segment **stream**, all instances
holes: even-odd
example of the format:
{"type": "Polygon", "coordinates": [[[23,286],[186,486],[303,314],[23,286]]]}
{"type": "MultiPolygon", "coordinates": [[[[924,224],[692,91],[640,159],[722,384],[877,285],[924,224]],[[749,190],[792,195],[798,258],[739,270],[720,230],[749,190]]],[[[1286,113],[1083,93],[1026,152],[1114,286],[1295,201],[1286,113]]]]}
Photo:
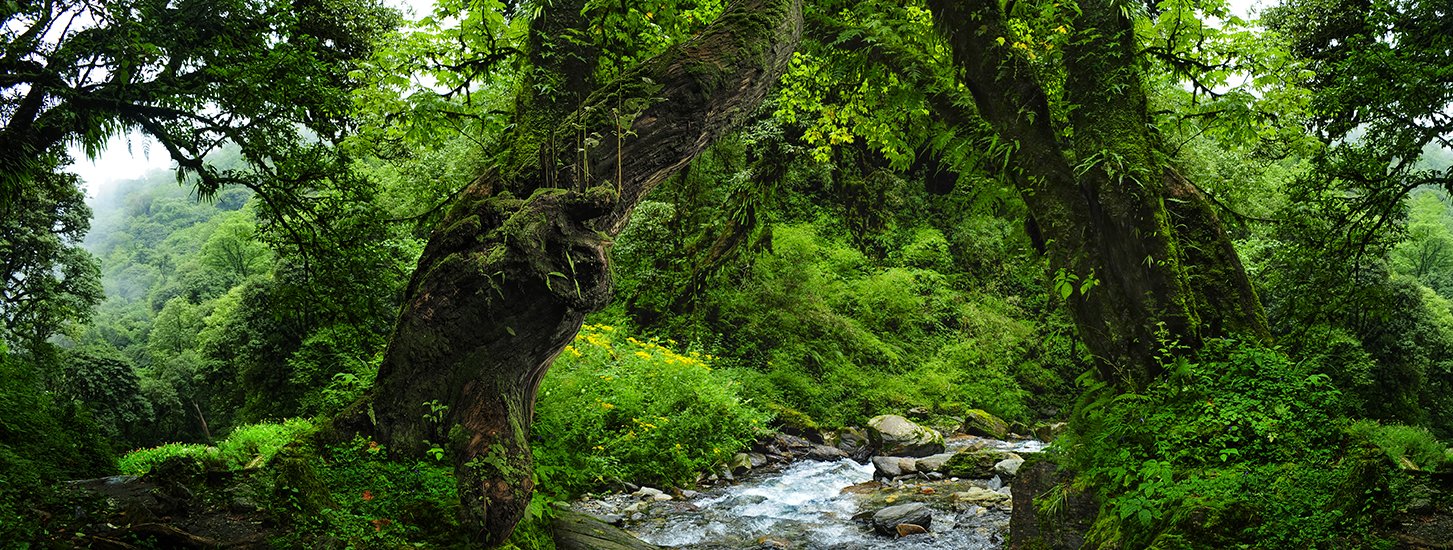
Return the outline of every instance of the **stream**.
{"type": "MultiPolygon", "coordinates": [[[[997,548],[1007,541],[1011,504],[1008,485],[996,477],[989,479],[904,479],[882,483],[874,482],[874,467],[845,459],[831,462],[797,461],[774,472],[754,472],[735,484],[667,501],[649,501],[626,508],[625,530],[651,544],[672,548],[715,549],[759,547],[816,550],[918,550],[936,549],[975,550],[997,548]],[[928,533],[896,538],[875,534],[866,517],[883,508],[920,501],[934,512],[928,533]]],[[[1038,440],[1012,441],[978,440],[978,447],[1018,453],[1036,452],[1044,447],[1038,440]]]]}

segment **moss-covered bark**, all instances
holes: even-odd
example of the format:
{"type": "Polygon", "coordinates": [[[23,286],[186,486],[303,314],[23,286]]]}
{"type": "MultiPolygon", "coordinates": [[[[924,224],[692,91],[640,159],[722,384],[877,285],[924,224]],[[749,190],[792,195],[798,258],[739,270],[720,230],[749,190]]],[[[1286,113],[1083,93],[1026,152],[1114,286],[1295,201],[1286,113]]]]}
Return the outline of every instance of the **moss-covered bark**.
{"type": "Polygon", "coordinates": [[[1168,338],[1194,351],[1208,338],[1226,337],[1267,344],[1271,343],[1262,308],[1219,220],[1203,196],[1171,167],[1149,132],[1147,102],[1133,24],[1111,0],[1082,1],[1074,35],[1065,51],[1065,96],[1072,104],[1069,140],[1053,126],[1048,97],[1029,62],[1012,47],[1014,38],[996,1],[951,2],[940,0],[930,2],[980,114],[1001,137],[1017,143],[1014,164],[1024,199],[1042,236],[1056,288],[1068,288],[1068,304],[1084,342],[1095,356],[1103,380],[1138,386],[1160,373],[1157,358],[1168,338]]]}
{"type": "MultiPolygon", "coordinates": [[[[334,424],[341,431],[363,426],[362,415],[371,412],[377,437],[398,455],[420,455],[432,444],[446,446],[453,454],[461,498],[483,544],[498,545],[507,538],[524,513],[533,489],[532,461],[528,443],[536,390],[548,366],[578,332],[585,314],[605,307],[613,289],[608,250],[633,208],[650,190],[735,126],[758,105],[786,67],[801,35],[801,0],[750,0],[733,4],[716,24],[694,39],[644,63],[586,97],[580,110],[560,115],[561,98],[521,98],[516,120],[529,121],[531,128],[517,128],[508,162],[480,178],[457,198],[427,246],[412,279],[378,377],[371,408],[334,424]],[[578,143],[559,138],[579,132],[612,137],[577,155],[578,143]],[[629,113],[628,118],[613,115],[612,108],[629,113]]],[[[551,68],[536,67],[532,78],[550,78],[551,68]]],[[[566,1],[550,9],[571,9],[566,1]]]]}

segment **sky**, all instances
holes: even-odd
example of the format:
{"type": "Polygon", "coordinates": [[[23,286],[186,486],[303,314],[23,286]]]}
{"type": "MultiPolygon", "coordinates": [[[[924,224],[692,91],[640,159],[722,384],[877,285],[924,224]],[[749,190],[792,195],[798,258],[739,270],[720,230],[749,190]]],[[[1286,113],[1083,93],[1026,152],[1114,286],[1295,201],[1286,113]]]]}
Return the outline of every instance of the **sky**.
{"type": "MultiPolygon", "coordinates": [[[[153,170],[169,171],[175,166],[163,146],[154,139],[139,132],[127,135],[113,136],[98,157],[93,160],[87,159],[83,151],[77,146],[72,146],[69,151],[75,162],[66,170],[80,176],[86,182],[87,196],[95,198],[103,188],[118,182],[141,178],[153,170]]],[[[386,5],[405,10],[406,17],[418,19],[432,10],[434,0],[383,0],[386,5]],[[413,11],[413,15],[408,14],[409,9],[413,11]]]]}
{"type": "MultiPolygon", "coordinates": [[[[104,188],[117,182],[140,178],[152,170],[170,170],[174,165],[164,148],[154,139],[137,132],[129,135],[113,136],[98,158],[90,161],[78,147],[72,147],[70,153],[77,161],[67,170],[81,176],[86,183],[88,196],[95,197],[104,188]]],[[[408,11],[413,10],[412,18],[417,19],[432,10],[433,0],[385,0],[386,4],[408,11]]],[[[1263,0],[1230,0],[1233,10],[1244,17],[1254,7],[1263,5],[1263,0]]]]}

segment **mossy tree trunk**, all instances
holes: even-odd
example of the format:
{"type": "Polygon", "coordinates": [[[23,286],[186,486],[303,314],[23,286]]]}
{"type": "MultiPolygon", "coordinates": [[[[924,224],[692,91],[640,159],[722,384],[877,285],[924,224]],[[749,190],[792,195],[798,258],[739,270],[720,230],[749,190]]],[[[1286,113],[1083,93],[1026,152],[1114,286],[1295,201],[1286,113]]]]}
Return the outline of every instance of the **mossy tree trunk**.
{"type": "Polygon", "coordinates": [[[757,106],[784,71],[801,38],[801,0],[744,0],[733,3],[711,28],[601,86],[591,82],[595,52],[564,40],[571,28],[584,28],[580,2],[557,2],[547,7],[532,30],[531,49],[553,48],[549,56],[534,55],[517,102],[516,125],[504,163],[477,180],[457,198],[420,258],[382,365],[372,402],[376,436],[395,454],[419,456],[433,444],[450,450],[464,507],[478,530],[475,541],[491,546],[504,542],[523,515],[534,488],[529,440],[536,391],[547,368],[580,329],[584,315],[607,306],[614,289],[608,251],[633,209],[654,187],[736,126],[757,106]]]}
{"type": "Polygon", "coordinates": [[[1068,119],[1071,140],[1055,126],[1046,90],[1024,53],[1013,48],[1015,40],[998,2],[991,0],[930,0],[929,4],[979,112],[1002,138],[1017,143],[1013,161],[1022,195],[1044,244],[1055,290],[1068,290],[1068,305],[1084,342],[1094,355],[1103,380],[1140,388],[1159,373],[1163,337],[1195,351],[1209,338],[1233,338],[1258,344],[1271,343],[1264,312],[1224,229],[1208,200],[1176,171],[1151,135],[1141,56],[1131,21],[1112,0],[1085,0],[1064,54],[1065,98],[1074,107],[1068,119]]]}

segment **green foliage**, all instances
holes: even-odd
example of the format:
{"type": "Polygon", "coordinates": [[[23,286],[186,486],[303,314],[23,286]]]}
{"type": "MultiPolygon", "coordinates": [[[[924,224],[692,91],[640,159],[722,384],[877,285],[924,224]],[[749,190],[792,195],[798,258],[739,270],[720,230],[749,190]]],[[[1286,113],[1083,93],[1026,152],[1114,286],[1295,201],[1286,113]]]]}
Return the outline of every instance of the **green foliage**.
{"type": "Polygon", "coordinates": [[[1224,547],[1247,543],[1255,547],[1319,547],[1340,536],[1365,533],[1390,506],[1386,473],[1391,465],[1384,461],[1369,462],[1368,428],[1348,425],[1340,414],[1340,393],[1328,375],[1314,372],[1310,365],[1295,365],[1279,352],[1219,342],[1207,347],[1196,360],[1170,357],[1175,344],[1165,344],[1168,376],[1140,393],[1115,394],[1105,384],[1084,379],[1089,389],[1080,408],[1071,438],[1063,446],[1072,464],[1106,500],[1089,542],[1139,548],[1177,541],[1197,547],[1224,547]]]}
{"type": "Polygon", "coordinates": [[[91,408],[95,412],[98,421],[111,437],[121,436],[130,425],[154,420],[154,409],[151,402],[141,393],[140,376],[131,361],[123,355],[111,349],[100,347],[83,347],[65,351],[59,374],[53,383],[56,393],[63,398],[91,408]]]}
{"type": "Polygon", "coordinates": [[[119,459],[121,472],[129,474],[143,474],[172,456],[189,456],[201,461],[210,468],[232,470],[259,465],[269,460],[289,443],[312,431],[315,425],[309,420],[298,418],[275,423],[267,422],[240,426],[232,430],[225,440],[212,447],[202,444],[170,443],[129,451],[119,459]]]}
{"type": "Polygon", "coordinates": [[[130,450],[119,459],[119,469],[123,474],[134,475],[143,475],[169,458],[178,456],[189,457],[200,461],[205,457],[209,457],[209,446],[202,444],[168,443],[153,447],[130,450]]]}
{"type": "Polygon", "coordinates": [[[67,400],[56,400],[41,391],[34,368],[9,356],[8,349],[0,342],[0,539],[11,541],[29,540],[45,526],[34,520],[32,509],[51,498],[51,484],[61,480],[92,478],[111,474],[116,471],[117,463],[111,447],[87,409],[67,400]]]}
{"type": "Polygon", "coordinates": [[[47,173],[29,181],[0,217],[0,301],[0,340],[25,349],[37,346],[53,335],[71,331],[90,319],[93,307],[103,299],[99,269],[95,257],[78,246],[90,228],[91,209],[84,203],[85,196],[77,176],[66,173],[47,173]]]}
{"type": "Polygon", "coordinates": [[[656,483],[680,484],[692,481],[696,473],[722,462],[762,434],[767,415],[754,404],[732,372],[710,367],[712,357],[698,352],[678,353],[658,343],[639,341],[608,325],[586,325],[573,343],[558,358],[541,385],[533,430],[536,473],[548,490],[561,495],[573,494],[614,479],[656,483]]]}
{"type": "Polygon", "coordinates": [[[1404,467],[1410,464],[1419,469],[1430,471],[1446,471],[1453,467],[1453,463],[1447,453],[1447,447],[1425,428],[1421,427],[1392,424],[1384,425],[1374,420],[1361,420],[1352,424],[1348,429],[1349,433],[1373,443],[1385,453],[1393,465],[1404,467]]]}
{"type": "Polygon", "coordinates": [[[361,549],[385,549],[421,547],[440,548],[463,547],[469,536],[459,523],[457,488],[451,467],[426,461],[407,463],[388,460],[386,452],[375,442],[360,437],[348,442],[327,447],[315,453],[308,445],[297,443],[285,452],[298,470],[308,470],[320,484],[310,489],[277,477],[275,485],[297,489],[277,491],[276,501],[284,507],[297,498],[313,498],[330,503],[315,514],[294,516],[293,530],[284,541],[296,543],[324,536],[335,536],[351,547],[361,549]],[[319,493],[310,497],[294,493],[308,490],[319,493]]]}

